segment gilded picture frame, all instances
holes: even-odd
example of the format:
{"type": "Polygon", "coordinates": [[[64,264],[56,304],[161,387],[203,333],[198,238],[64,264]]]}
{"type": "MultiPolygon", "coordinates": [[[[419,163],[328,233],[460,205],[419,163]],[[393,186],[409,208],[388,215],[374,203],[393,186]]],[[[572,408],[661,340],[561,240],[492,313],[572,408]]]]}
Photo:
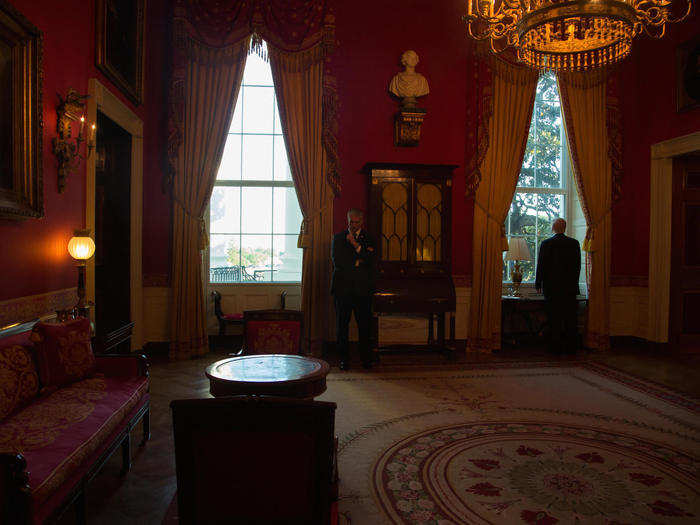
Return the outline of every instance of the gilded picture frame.
{"type": "Polygon", "coordinates": [[[143,100],[143,89],[145,0],[96,0],[96,65],[100,71],[138,106],[143,100]]]}
{"type": "Polygon", "coordinates": [[[679,45],[676,51],[676,61],[677,65],[676,70],[676,104],[678,112],[686,111],[700,107],[700,35],[679,45]]]}
{"type": "Polygon", "coordinates": [[[43,46],[42,33],[15,8],[4,0],[0,0],[0,123],[0,219],[20,220],[44,217],[42,165],[42,133],[43,129],[42,114],[42,64],[43,46]]]}

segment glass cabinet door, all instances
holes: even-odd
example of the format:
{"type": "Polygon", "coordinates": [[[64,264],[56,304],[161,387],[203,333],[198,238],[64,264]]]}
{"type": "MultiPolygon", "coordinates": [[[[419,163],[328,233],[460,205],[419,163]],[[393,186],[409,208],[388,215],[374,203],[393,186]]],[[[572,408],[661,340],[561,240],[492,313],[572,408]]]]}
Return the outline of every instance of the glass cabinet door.
{"type": "Polygon", "coordinates": [[[385,261],[408,261],[409,235],[409,206],[410,188],[408,182],[389,182],[382,185],[381,198],[381,207],[382,211],[381,222],[381,259],[385,261]]]}

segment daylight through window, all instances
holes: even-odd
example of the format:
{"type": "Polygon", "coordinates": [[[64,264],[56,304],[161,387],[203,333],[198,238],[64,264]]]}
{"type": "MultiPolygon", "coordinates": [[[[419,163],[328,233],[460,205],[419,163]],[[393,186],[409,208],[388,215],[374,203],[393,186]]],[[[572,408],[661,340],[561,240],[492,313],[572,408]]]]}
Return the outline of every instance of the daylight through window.
{"type": "Polygon", "coordinates": [[[210,282],[297,282],[301,280],[302,250],[297,248],[297,238],[302,218],[288,162],[277,105],[271,71],[269,64],[252,53],[247,59],[241,87],[210,203],[210,282]]]}
{"type": "MultiPolygon", "coordinates": [[[[552,73],[542,74],[538,82],[531,123],[524,157],[516,189],[505,226],[509,242],[512,237],[525,237],[532,260],[520,263],[524,282],[534,282],[539,243],[552,235],[551,228],[553,221],[560,216],[568,221],[567,235],[577,237],[583,217],[573,184],[556,78],[552,73]]],[[[509,281],[514,262],[504,260],[503,281],[509,281]]]]}

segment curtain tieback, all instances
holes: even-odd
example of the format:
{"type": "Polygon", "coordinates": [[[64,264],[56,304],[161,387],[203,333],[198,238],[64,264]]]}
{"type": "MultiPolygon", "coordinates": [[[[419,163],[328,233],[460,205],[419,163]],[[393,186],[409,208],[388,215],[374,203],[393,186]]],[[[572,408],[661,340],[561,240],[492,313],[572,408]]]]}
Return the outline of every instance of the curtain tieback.
{"type": "Polygon", "coordinates": [[[610,207],[593,223],[588,225],[585,238],[582,247],[583,251],[589,252],[593,252],[599,248],[596,238],[595,232],[598,227],[606,218],[612,211],[612,207],[610,207]]]}
{"type": "Polygon", "coordinates": [[[178,204],[185,214],[193,220],[198,221],[200,228],[198,243],[198,247],[200,251],[205,250],[209,245],[209,241],[204,218],[202,216],[196,215],[190,212],[186,205],[177,197],[173,196],[173,201],[178,204]]]}
{"type": "Polygon", "coordinates": [[[504,220],[500,220],[492,214],[480,203],[474,198],[474,202],[477,207],[482,210],[487,217],[489,219],[496,223],[499,226],[501,235],[501,251],[508,251],[509,248],[507,238],[505,227],[504,220]]]}
{"type": "Polygon", "coordinates": [[[307,248],[311,247],[312,241],[310,228],[313,223],[330,209],[332,208],[333,203],[331,202],[316,210],[305,218],[302,221],[298,238],[297,247],[300,248],[307,248]]]}

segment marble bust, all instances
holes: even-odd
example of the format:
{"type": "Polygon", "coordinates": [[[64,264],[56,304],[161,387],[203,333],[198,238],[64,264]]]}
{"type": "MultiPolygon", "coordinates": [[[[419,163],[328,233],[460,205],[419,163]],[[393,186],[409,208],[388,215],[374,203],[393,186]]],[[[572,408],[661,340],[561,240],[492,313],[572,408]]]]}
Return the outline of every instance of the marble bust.
{"type": "Polygon", "coordinates": [[[402,107],[412,107],[416,105],[416,97],[424,96],[429,93],[428,83],[425,77],[415,71],[415,66],[419,63],[419,58],[416,52],[412,50],[407,50],[401,56],[401,64],[405,67],[404,71],[397,74],[392,78],[389,87],[389,91],[396,96],[402,98],[402,107]]]}

